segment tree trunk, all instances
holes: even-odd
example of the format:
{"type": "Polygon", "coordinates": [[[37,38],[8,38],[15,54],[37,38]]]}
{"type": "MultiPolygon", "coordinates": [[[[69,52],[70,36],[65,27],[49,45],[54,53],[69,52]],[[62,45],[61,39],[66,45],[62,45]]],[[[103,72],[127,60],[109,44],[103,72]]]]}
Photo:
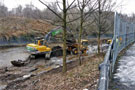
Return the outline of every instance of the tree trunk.
{"type": "Polygon", "coordinates": [[[101,4],[100,0],[98,0],[98,6],[99,4],[98,10],[99,8],[98,12],[99,16],[98,17],[98,35],[97,39],[98,45],[98,54],[100,54],[100,43],[101,45],[100,40],[101,28],[101,4]]]}
{"type": "Polygon", "coordinates": [[[66,19],[66,15],[67,17],[66,11],[67,13],[66,8],[66,0],[63,0],[63,72],[64,74],[67,70],[66,57],[66,26],[67,28],[66,24],[67,26],[66,19]]]}
{"type": "Polygon", "coordinates": [[[79,61],[79,65],[83,64],[82,63],[81,56],[81,40],[82,36],[83,24],[83,8],[80,13],[81,13],[80,26],[79,34],[78,43],[79,44],[78,47],[78,53],[79,61]]]}
{"type": "Polygon", "coordinates": [[[98,45],[98,54],[100,54],[100,44],[101,46],[100,39],[100,33],[99,31],[97,39],[98,45]]]}

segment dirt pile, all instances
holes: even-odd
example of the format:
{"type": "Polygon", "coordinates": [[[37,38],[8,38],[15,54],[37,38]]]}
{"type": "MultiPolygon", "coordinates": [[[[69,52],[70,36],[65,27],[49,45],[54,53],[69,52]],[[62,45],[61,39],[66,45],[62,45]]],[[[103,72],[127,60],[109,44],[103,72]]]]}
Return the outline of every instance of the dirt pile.
{"type": "Polygon", "coordinates": [[[54,26],[47,22],[42,20],[32,19],[30,19],[22,17],[6,17],[4,18],[0,18],[0,38],[4,37],[5,38],[8,40],[9,38],[14,37],[18,37],[22,35],[24,36],[31,35],[37,35],[41,34],[43,35],[45,34],[50,30],[54,28],[54,26]]]}

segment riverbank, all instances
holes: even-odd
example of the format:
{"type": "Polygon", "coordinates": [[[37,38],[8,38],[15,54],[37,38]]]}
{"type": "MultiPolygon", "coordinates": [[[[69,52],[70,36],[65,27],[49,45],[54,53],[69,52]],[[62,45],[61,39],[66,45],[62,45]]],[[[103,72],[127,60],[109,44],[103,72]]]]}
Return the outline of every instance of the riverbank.
{"type": "Polygon", "coordinates": [[[4,87],[5,85],[5,90],[15,90],[17,89],[26,90],[27,87],[27,90],[64,90],[72,90],[74,89],[81,90],[85,88],[87,88],[91,90],[95,90],[96,88],[97,83],[99,75],[98,66],[102,61],[104,56],[103,54],[99,54],[101,55],[88,56],[84,56],[83,60],[83,64],[80,66],[78,66],[78,60],[77,58],[73,61],[68,64],[68,71],[64,75],[60,72],[62,71],[62,67],[57,68],[55,69],[49,70],[49,68],[47,68],[49,71],[43,73],[44,70],[45,72],[45,67],[41,65],[37,67],[39,68],[37,69],[31,67],[30,69],[30,66],[26,68],[27,67],[23,67],[17,68],[18,67],[7,68],[0,70],[1,87],[3,86],[4,87]],[[38,71],[38,75],[37,73],[38,71]],[[29,78],[26,78],[27,77],[29,78]]]}
{"type": "MultiPolygon", "coordinates": [[[[64,86],[66,87],[65,90],[73,89],[77,89],[76,88],[81,90],[84,88],[90,88],[90,90],[95,90],[97,83],[99,73],[98,69],[98,65],[102,62],[104,55],[104,54],[99,55],[95,54],[97,53],[97,45],[89,45],[88,48],[88,55],[82,57],[83,62],[82,66],[78,66],[78,59],[76,55],[70,56],[70,54],[67,58],[68,68],[68,72],[64,75],[60,72],[62,72],[62,57],[55,57],[48,61],[44,59],[44,55],[42,58],[42,56],[36,59],[31,60],[31,61],[28,65],[21,67],[16,67],[10,66],[12,67],[7,67],[0,69],[0,86],[1,88],[5,88],[5,90],[14,90],[19,89],[24,90],[27,88],[29,89],[27,90],[35,89],[33,88],[40,90],[44,89],[47,90],[56,90],[55,88],[59,87],[58,88],[58,90],[62,89],[63,90],[64,86]],[[47,79],[43,85],[42,83],[44,82],[44,78],[47,79]],[[63,86],[62,83],[67,83],[67,84],[63,86]],[[50,87],[50,85],[53,86],[54,84],[54,87],[50,87]],[[55,83],[54,83],[50,81],[55,81],[55,83]],[[29,87],[30,84],[32,84],[33,85],[29,87]],[[39,84],[42,87],[38,87],[39,84]],[[48,84],[47,80],[48,81],[50,82],[48,84]],[[59,83],[61,84],[57,84],[57,82],[59,83]],[[88,80],[85,79],[89,78],[88,79],[88,80]]],[[[19,47],[17,48],[4,49],[1,54],[5,53],[5,56],[2,56],[4,61],[7,59],[5,58],[9,58],[9,64],[12,59],[12,57],[17,55],[18,56],[14,59],[18,60],[22,56],[24,60],[27,55],[23,55],[27,52],[26,51],[25,47],[19,47]],[[18,54],[20,54],[22,55],[18,55],[18,54]],[[9,52],[9,57],[8,55],[9,52]]],[[[103,44],[102,46],[102,50],[106,50],[108,46],[107,44],[103,44]]]]}

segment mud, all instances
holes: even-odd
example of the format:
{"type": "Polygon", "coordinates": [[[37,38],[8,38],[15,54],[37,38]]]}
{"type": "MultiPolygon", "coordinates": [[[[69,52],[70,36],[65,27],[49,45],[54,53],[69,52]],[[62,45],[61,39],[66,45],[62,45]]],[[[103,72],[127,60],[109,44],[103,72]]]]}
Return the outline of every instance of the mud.
{"type": "MultiPolygon", "coordinates": [[[[49,60],[45,60],[44,57],[45,56],[40,56],[35,59],[32,59],[30,63],[28,65],[21,67],[15,67],[11,65],[10,61],[12,60],[16,60],[20,59],[21,60],[25,60],[29,55],[26,50],[25,47],[15,47],[17,48],[12,48],[0,50],[0,82],[0,90],[2,89],[9,90],[16,90],[18,89],[27,87],[26,85],[22,85],[20,88],[20,83],[22,83],[26,81],[28,79],[24,79],[23,77],[28,75],[29,77],[29,74],[31,79],[31,76],[37,76],[46,73],[50,71],[52,71],[54,73],[59,72],[63,69],[61,67],[63,62],[62,61],[62,57],[54,57],[49,60]],[[57,69],[58,68],[60,69],[57,69]]],[[[75,55],[69,55],[67,58],[67,63],[69,63],[69,69],[71,69],[76,66],[78,62],[73,62],[77,60],[77,56],[75,55]]],[[[97,52],[97,46],[92,46],[91,44],[88,48],[88,55],[82,57],[82,59],[89,57],[93,55],[97,52]]],[[[102,48],[106,48],[107,50],[108,45],[103,45],[102,48]]]]}
{"type": "MultiPolygon", "coordinates": [[[[15,69],[16,71],[16,73],[13,73],[12,71],[13,69],[9,69],[8,67],[5,73],[6,74],[1,74],[3,79],[2,80],[3,83],[0,86],[1,87],[5,87],[4,90],[25,90],[27,87],[28,90],[33,90],[33,89],[34,88],[30,88],[28,89],[28,87],[35,86],[36,88],[35,84],[36,86],[36,83],[40,82],[39,76],[40,77],[46,75],[52,76],[53,74],[57,74],[62,71],[62,67],[60,66],[59,68],[47,70],[46,71],[47,71],[49,72],[45,72],[45,71],[45,67],[40,65],[36,71],[32,71],[32,72],[30,71],[34,69],[33,68],[29,68],[29,71],[27,66],[27,69],[26,67],[22,67],[18,69],[14,67],[14,71],[15,69]],[[27,78],[22,78],[25,76],[31,76],[27,78]],[[7,75],[8,77],[6,80],[7,75]],[[44,72],[42,72],[43,70],[44,72]],[[22,72],[19,72],[20,71],[22,72]]],[[[76,58],[74,61],[68,63],[67,66],[68,68],[66,69],[71,70],[78,66],[78,62],[76,58]]],[[[84,59],[83,63],[87,63],[89,59],[87,59],[91,57],[91,56],[85,56],[84,59]]],[[[98,82],[93,83],[93,80],[92,82],[88,82],[86,83],[91,83],[89,88],[95,87],[95,84],[98,82]]],[[[99,75],[97,74],[98,75],[94,75],[96,76],[95,79],[97,79],[99,75]]],[[[92,56],[93,57],[91,58],[95,58],[95,56],[92,56]]],[[[84,84],[83,81],[82,83],[84,84]]],[[[35,90],[36,90],[38,89],[34,89],[35,90]]],[[[92,60],[94,59],[90,59],[92,60]]],[[[92,90],[94,90],[93,88],[92,90]]]]}

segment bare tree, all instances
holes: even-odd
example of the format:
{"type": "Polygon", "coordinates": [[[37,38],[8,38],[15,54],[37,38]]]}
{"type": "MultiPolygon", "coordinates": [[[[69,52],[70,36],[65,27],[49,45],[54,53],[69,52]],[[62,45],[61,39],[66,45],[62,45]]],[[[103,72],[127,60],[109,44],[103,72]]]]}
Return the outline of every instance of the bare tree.
{"type": "MultiPolygon", "coordinates": [[[[87,27],[88,23],[89,25],[91,21],[89,21],[90,19],[89,18],[95,10],[96,8],[95,9],[96,4],[97,3],[92,1],[94,0],[77,0],[77,4],[76,2],[77,5],[76,5],[78,9],[74,9],[77,10],[73,12],[75,13],[71,12],[73,13],[69,13],[73,15],[71,16],[75,16],[79,17],[76,19],[79,19],[74,22],[77,24],[76,30],[77,29],[79,31],[78,34],[78,54],[79,60],[79,64],[80,66],[82,62],[81,59],[81,42],[82,36],[86,25],[87,27]],[[80,16],[77,16],[78,14],[80,16]]],[[[74,28],[74,25],[73,26],[74,28]]]]}
{"type": "Polygon", "coordinates": [[[8,15],[8,11],[7,7],[1,4],[0,5],[0,17],[4,17],[8,15]]]}
{"type": "Polygon", "coordinates": [[[23,9],[21,5],[19,5],[16,9],[15,7],[15,12],[16,16],[22,16],[23,15],[22,11],[23,9]]]}
{"type": "Polygon", "coordinates": [[[116,2],[114,2],[111,0],[97,0],[98,4],[97,3],[98,7],[97,5],[98,10],[93,14],[95,19],[95,23],[97,27],[96,33],[97,35],[98,49],[98,53],[100,53],[100,48],[101,42],[100,38],[101,40],[101,35],[109,30],[113,25],[111,23],[109,26],[108,19],[108,18],[112,16],[112,11],[114,8],[116,4],[116,2]]]}
{"type": "MultiPolygon", "coordinates": [[[[51,20],[55,20],[56,19],[56,15],[51,11],[47,8],[43,10],[43,17],[46,19],[51,20]]],[[[55,2],[48,4],[48,8],[49,6],[50,8],[51,9],[57,13],[58,13],[57,3],[55,2]]]]}
{"type": "MultiPolygon", "coordinates": [[[[44,3],[43,1],[39,0],[43,5],[44,5],[52,12],[58,17],[59,17],[60,20],[61,18],[63,30],[63,72],[64,74],[67,70],[66,57],[66,49],[67,45],[66,44],[67,30],[66,31],[67,27],[67,12],[71,7],[75,1],[76,0],[72,0],[74,1],[68,6],[67,5],[67,0],[62,0],[62,9],[60,7],[59,2],[58,5],[60,9],[61,10],[62,10],[62,16],[49,7],[48,4],[44,3]]],[[[57,0],[57,2],[58,2],[58,1],[57,0]]]]}

